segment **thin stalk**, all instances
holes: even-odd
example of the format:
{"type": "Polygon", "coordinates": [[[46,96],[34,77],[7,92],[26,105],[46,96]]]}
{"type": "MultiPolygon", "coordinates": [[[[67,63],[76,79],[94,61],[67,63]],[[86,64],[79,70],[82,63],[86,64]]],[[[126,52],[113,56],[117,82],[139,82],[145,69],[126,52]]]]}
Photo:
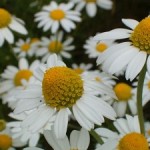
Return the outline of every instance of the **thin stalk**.
{"type": "Polygon", "coordinates": [[[96,133],[92,128],[90,132],[89,132],[99,144],[103,144],[104,142],[103,141],[97,133],[96,133]]]}
{"type": "Polygon", "coordinates": [[[142,103],[142,99],[143,87],[146,71],[146,62],[145,64],[139,75],[138,83],[137,92],[137,108],[139,121],[141,133],[144,135],[145,135],[144,121],[143,110],[142,103]]]}

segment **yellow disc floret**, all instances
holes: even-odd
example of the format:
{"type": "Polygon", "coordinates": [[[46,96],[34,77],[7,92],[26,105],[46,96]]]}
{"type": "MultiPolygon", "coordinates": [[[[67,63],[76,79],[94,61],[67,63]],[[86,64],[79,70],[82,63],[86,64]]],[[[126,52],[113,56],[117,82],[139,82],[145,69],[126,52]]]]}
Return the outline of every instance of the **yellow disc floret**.
{"type": "Polygon", "coordinates": [[[115,85],[114,89],[115,93],[118,98],[118,100],[122,101],[126,101],[130,99],[132,97],[132,93],[131,90],[132,92],[132,87],[125,83],[119,83],[115,85]]]}
{"type": "Polygon", "coordinates": [[[83,82],[80,76],[73,70],[69,68],[65,67],[54,67],[49,69],[45,72],[44,77],[42,83],[42,88],[43,94],[46,104],[52,107],[56,107],[58,110],[62,108],[71,107],[75,104],[78,99],[82,96],[83,92],[83,82]]]}
{"type": "Polygon", "coordinates": [[[21,50],[25,52],[27,52],[30,48],[30,44],[26,43],[25,43],[21,46],[21,50]]]}
{"type": "Polygon", "coordinates": [[[8,135],[4,134],[0,134],[0,150],[8,150],[12,145],[12,138],[8,135]]]}
{"type": "Polygon", "coordinates": [[[150,54],[150,17],[146,17],[148,18],[143,19],[136,27],[131,35],[130,40],[132,41],[133,45],[139,48],[140,50],[145,51],[149,54],[150,54]]]}
{"type": "Polygon", "coordinates": [[[96,46],[96,50],[99,52],[103,52],[109,47],[104,43],[98,43],[96,46]]]}
{"type": "Polygon", "coordinates": [[[27,69],[23,69],[23,70],[18,71],[15,76],[14,78],[14,82],[15,86],[21,86],[22,85],[21,80],[24,79],[28,81],[33,74],[32,71],[31,71],[27,69]]]}
{"type": "Polygon", "coordinates": [[[8,26],[11,21],[11,17],[10,13],[6,10],[2,8],[0,8],[0,28],[3,28],[8,26]]]}
{"type": "Polygon", "coordinates": [[[50,12],[50,17],[55,20],[59,21],[63,19],[64,17],[65,19],[65,12],[63,10],[59,9],[56,9],[50,12]]]}
{"type": "Polygon", "coordinates": [[[54,53],[60,53],[60,52],[63,48],[63,44],[61,42],[57,41],[51,41],[48,47],[49,51],[49,52],[54,53]]]}
{"type": "Polygon", "coordinates": [[[119,141],[118,150],[149,150],[149,148],[148,143],[146,139],[143,135],[139,133],[133,132],[134,133],[130,133],[126,135],[119,141]]]}
{"type": "Polygon", "coordinates": [[[3,131],[6,127],[6,122],[4,120],[0,119],[0,131],[3,131]]]}
{"type": "Polygon", "coordinates": [[[88,3],[96,3],[96,0],[84,0],[88,3]]]}

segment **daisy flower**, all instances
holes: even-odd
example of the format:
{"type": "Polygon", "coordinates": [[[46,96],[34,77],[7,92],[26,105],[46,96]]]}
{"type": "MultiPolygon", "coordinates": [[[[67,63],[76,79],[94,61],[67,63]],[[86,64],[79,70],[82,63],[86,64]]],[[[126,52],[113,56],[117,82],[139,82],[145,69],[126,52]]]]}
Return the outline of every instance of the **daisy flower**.
{"type": "Polygon", "coordinates": [[[113,4],[111,0],[70,0],[76,4],[76,8],[74,8],[78,11],[81,11],[85,6],[86,10],[86,11],[89,17],[94,17],[96,15],[97,11],[97,6],[99,6],[101,8],[108,10],[112,9],[112,4],[113,4]]]}
{"type": "Polygon", "coordinates": [[[98,42],[94,40],[93,41],[93,37],[91,37],[87,40],[86,41],[86,42],[84,46],[83,46],[86,51],[85,52],[87,55],[88,53],[89,58],[96,58],[106,50],[108,49],[106,48],[108,48],[114,44],[114,41],[112,40],[105,40],[98,42]]]}
{"type": "MultiPolygon", "coordinates": [[[[39,61],[37,60],[33,61],[33,62],[30,66],[25,58],[21,58],[18,63],[18,68],[14,66],[11,65],[7,66],[7,67],[1,75],[1,81],[2,79],[0,86],[0,94],[2,94],[3,102],[4,103],[10,102],[10,106],[11,104],[11,97],[15,94],[16,94],[15,90],[19,90],[24,88],[23,83],[29,81],[32,76],[33,78],[33,72],[39,64],[39,61]]],[[[17,99],[13,100],[16,101],[16,100],[17,99]]]]}
{"type": "Polygon", "coordinates": [[[24,22],[21,19],[17,18],[11,14],[5,9],[4,8],[0,8],[0,48],[4,43],[4,41],[5,39],[8,43],[12,44],[14,41],[14,35],[13,35],[11,30],[15,31],[22,34],[27,34],[27,31],[24,26],[24,22]]]}
{"type": "Polygon", "coordinates": [[[81,21],[80,14],[79,12],[72,10],[71,10],[73,7],[74,6],[73,3],[69,2],[65,4],[65,3],[58,4],[54,1],[53,1],[48,5],[43,7],[41,12],[39,12],[36,14],[35,15],[35,21],[38,22],[39,22],[38,27],[39,28],[43,27],[44,32],[45,31],[48,31],[50,28],[52,33],[56,33],[59,30],[60,26],[65,30],[65,31],[70,32],[71,30],[76,28],[76,26],[74,22],[79,22],[81,21]]]}
{"type": "Polygon", "coordinates": [[[89,63],[90,64],[86,64],[82,63],[78,65],[74,63],[73,65],[72,63],[72,67],[74,70],[75,71],[80,74],[81,74],[85,71],[86,71],[90,70],[93,66],[93,65],[89,63]]]}
{"type": "Polygon", "coordinates": [[[26,143],[20,141],[20,139],[16,138],[13,137],[11,132],[9,128],[10,127],[7,127],[7,123],[5,121],[1,120],[0,121],[0,127],[3,126],[5,126],[6,128],[0,132],[0,149],[3,150],[15,150],[14,146],[15,147],[22,147],[26,145],[26,143]]]}
{"type": "Polygon", "coordinates": [[[71,54],[67,52],[73,51],[71,50],[74,50],[75,46],[71,45],[72,41],[73,43],[73,38],[68,36],[66,40],[63,39],[64,33],[61,31],[59,32],[57,34],[53,35],[49,38],[43,37],[41,40],[41,47],[36,50],[36,56],[42,56],[42,61],[45,62],[48,58],[50,54],[56,53],[59,56],[57,57],[63,58],[61,57],[67,58],[71,58],[71,54]]]}
{"type": "Polygon", "coordinates": [[[110,119],[114,120],[116,115],[114,111],[110,105],[106,103],[103,99],[96,96],[92,93],[95,91],[101,90],[101,93],[107,94],[111,97],[115,97],[113,91],[108,87],[104,86],[100,86],[97,82],[92,80],[86,79],[86,76],[77,74],[74,70],[67,67],[62,61],[58,60],[57,55],[53,53],[48,59],[46,65],[41,65],[34,74],[37,79],[40,83],[35,85],[34,84],[24,91],[19,93],[17,97],[21,99],[18,103],[14,112],[15,113],[19,113],[23,112],[27,110],[35,110],[22,122],[27,126],[31,128],[35,131],[43,127],[41,126],[45,125],[55,114],[56,118],[54,121],[54,131],[57,138],[63,138],[65,137],[68,125],[68,119],[70,114],[72,113],[76,119],[79,124],[86,129],[89,130],[93,129],[95,124],[101,125],[102,122],[104,122],[104,116],[110,119]]]}
{"type": "Polygon", "coordinates": [[[36,48],[37,50],[37,45],[35,41],[34,43],[32,39],[32,42],[30,38],[29,38],[25,40],[21,39],[19,39],[16,43],[16,47],[13,48],[13,51],[17,54],[18,54],[19,59],[20,57],[24,57],[29,56],[30,57],[34,55],[36,48]]]}
{"type": "MultiPolygon", "coordinates": [[[[128,106],[131,113],[132,114],[134,115],[137,114],[136,98],[136,93],[134,89],[133,87],[132,89],[132,86],[124,82],[119,82],[118,84],[117,82],[115,86],[114,84],[114,88],[113,88],[115,93],[117,97],[117,99],[112,102],[114,104],[112,104],[114,109],[115,109],[116,112],[118,117],[122,117],[125,116],[127,108],[128,106]]],[[[112,100],[113,99],[109,100],[112,101],[112,100]]]]}
{"type": "Polygon", "coordinates": [[[125,68],[125,76],[128,81],[129,78],[131,82],[139,73],[142,69],[144,65],[146,62],[147,56],[150,60],[149,56],[150,50],[150,42],[149,44],[150,38],[150,17],[148,16],[140,22],[137,21],[132,19],[122,19],[122,22],[131,29],[125,29],[121,28],[98,34],[93,38],[96,40],[113,40],[128,39],[129,41],[116,44],[107,49],[103,54],[99,56],[97,60],[97,64],[103,64],[105,69],[109,73],[113,74],[120,71],[124,68],[125,68]]]}
{"type": "Polygon", "coordinates": [[[147,138],[140,132],[140,128],[138,120],[138,116],[134,116],[134,117],[127,115],[126,114],[126,119],[122,118],[118,119],[114,122],[114,126],[115,126],[118,132],[112,132],[111,130],[103,128],[97,128],[96,131],[99,135],[105,139],[104,142],[104,144],[100,146],[98,146],[96,150],[133,150],[149,150],[149,143],[147,138]]]}

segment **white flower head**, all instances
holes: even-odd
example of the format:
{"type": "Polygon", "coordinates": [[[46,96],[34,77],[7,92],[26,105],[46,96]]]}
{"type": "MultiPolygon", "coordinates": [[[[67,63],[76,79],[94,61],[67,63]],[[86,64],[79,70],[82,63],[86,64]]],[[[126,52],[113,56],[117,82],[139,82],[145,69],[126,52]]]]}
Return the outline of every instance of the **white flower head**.
{"type": "Polygon", "coordinates": [[[125,39],[129,39],[129,41],[116,44],[107,49],[108,50],[98,57],[97,61],[98,65],[102,63],[104,68],[107,72],[112,74],[117,73],[125,68],[125,76],[127,80],[129,79],[132,81],[139,73],[142,69],[146,61],[148,55],[148,60],[150,59],[149,57],[150,49],[150,45],[148,41],[150,41],[150,17],[148,16],[140,22],[137,21],[132,19],[122,19],[123,23],[131,29],[123,29],[121,28],[98,34],[93,38],[96,40],[114,40],[125,39]]]}
{"type": "Polygon", "coordinates": [[[111,0],[69,0],[75,3],[76,4],[76,8],[74,8],[78,11],[80,11],[85,8],[87,13],[89,17],[94,17],[96,15],[97,11],[97,6],[99,6],[101,8],[108,10],[112,9],[112,4],[113,4],[111,0]]]}
{"type": "Polygon", "coordinates": [[[94,92],[101,90],[101,94],[105,93],[111,96],[115,97],[115,96],[111,88],[104,86],[99,85],[96,81],[92,80],[86,80],[86,76],[77,74],[73,69],[67,67],[62,61],[58,60],[57,55],[53,53],[48,59],[46,65],[41,65],[37,70],[34,75],[38,79],[40,83],[35,85],[32,85],[27,89],[21,93],[19,93],[17,97],[21,99],[17,105],[14,112],[19,113],[23,112],[27,110],[34,110],[24,121],[27,126],[31,128],[35,131],[42,127],[53,117],[51,116],[56,116],[56,119],[54,121],[54,132],[57,138],[63,138],[66,133],[68,125],[68,119],[71,113],[72,113],[79,124],[86,129],[90,130],[94,128],[94,124],[99,124],[100,126],[103,121],[104,123],[104,116],[110,119],[114,120],[116,115],[114,111],[110,105],[105,102],[102,98],[95,96],[94,92]]]}
{"type": "Polygon", "coordinates": [[[149,150],[149,143],[147,138],[142,134],[141,135],[139,123],[138,116],[135,116],[133,117],[129,115],[126,115],[126,119],[122,118],[118,119],[114,122],[114,126],[115,126],[118,132],[115,132],[105,128],[97,128],[96,131],[103,139],[104,140],[104,144],[101,144],[103,145],[97,147],[96,150],[133,150],[149,150]]]}
{"type": "Polygon", "coordinates": [[[24,22],[21,19],[17,18],[9,13],[6,9],[2,8],[0,8],[0,47],[4,44],[4,40],[5,40],[9,43],[12,44],[14,41],[14,36],[11,30],[15,31],[22,34],[27,34],[27,31],[24,26],[24,22]]]}
{"type": "Polygon", "coordinates": [[[15,97],[16,95],[19,91],[24,89],[28,81],[32,82],[33,79],[30,78],[33,78],[33,73],[36,68],[41,63],[37,60],[33,61],[30,66],[26,58],[21,58],[18,63],[18,67],[9,65],[4,71],[1,75],[1,79],[2,79],[0,87],[0,94],[2,94],[2,97],[3,103],[8,103],[8,105],[12,108],[14,108],[14,106],[16,103],[17,99],[15,97]]]}
{"type": "Polygon", "coordinates": [[[58,4],[54,1],[50,1],[52,2],[48,5],[43,7],[41,12],[39,12],[36,14],[35,15],[35,21],[38,22],[39,22],[38,27],[39,28],[43,27],[44,32],[45,31],[48,31],[50,29],[52,33],[56,33],[60,28],[61,26],[65,31],[70,32],[71,32],[71,30],[76,28],[76,26],[74,22],[81,22],[80,13],[74,10],[72,10],[73,6],[74,6],[73,3],[69,2],[65,4],[66,3],[62,3],[58,4]]]}
{"type": "Polygon", "coordinates": [[[115,44],[113,40],[103,40],[99,42],[97,42],[97,41],[92,38],[94,37],[90,37],[87,41],[86,39],[86,43],[84,45],[84,49],[86,50],[85,53],[88,54],[89,59],[90,58],[96,58],[109,48],[111,46],[115,44]]]}
{"type": "Polygon", "coordinates": [[[40,49],[39,47],[36,51],[36,56],[42,56],[42,62],[46,62],[48,58],[51,54],[57,54],[59,58],[71,58],[71,54],[69,52],[73,50],[74,50],[75,46],[70,44],[73,42],[73,38],[71,37],[67,37],[64,41],[64,33],[61,31],[51,36],[50,38],[44,37],[41,39],[40,49]]]}
{"type": "Polygon", "coordinates": [[[38,44],[34,42],[33,43],[29,37],[28,39],[24,40],[23,39],[19,39],[16,43],[16,47],[13,48],[13,51],[17,54],[18,54],[19,59],[21,57],[26,57],[27,56],[32,57],[33,56],[37,48],[38,44]]]}

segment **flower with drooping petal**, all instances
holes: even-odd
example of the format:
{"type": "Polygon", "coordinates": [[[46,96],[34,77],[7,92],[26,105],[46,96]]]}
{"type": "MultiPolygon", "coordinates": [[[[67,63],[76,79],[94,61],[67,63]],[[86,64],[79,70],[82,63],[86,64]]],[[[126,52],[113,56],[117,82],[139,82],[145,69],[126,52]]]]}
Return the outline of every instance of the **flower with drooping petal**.
{"type": "Polygon", "coordinates": [[[124,118],[117,119],[114,123],[114,125],[118,132],[115,132],[105,128],[97,128],[96,131],[102,138],[104,142],[104,144],[97,146],[96,150],[133,150],[149,150],[149,143],[147,138],[142,134],[141,135],[139,123],[138,116],[135,116],[133,117],[129,115],[126,115],[126,119],[124,118]]]}
{"type": "Polygon", "coordinates": [[[57,138],[63,138],[65,137],[68,125],[68,119],[70,114],[73,114],[78,123],[83,127],[88,130],[94,129],[94,124],[102,125],[101,124],[104,120],[104,116],[110,119],[114,120],[116,115],[114,111],[110,105],[105,102],[102,98],[97,97],[94,93],[96,91],[101,91],[101,94],[106,94],[111,97],[115,97],[114,92],[113,94],[112,89],[104,85],[103,86],[99,84],[94,80],[87,80],[87,75],[80,74],[76,73],[73,69],[67,67],[62,61],[58,60],[57,55],[53,53],[48,59],[46,65],[42,65],[35,71],[34,75],[40,83],[35,85],[32,85],[24,91],[19,93],[17,97],[21,99],[18,103],[13,113],[19,113],[23,112],[27,110],[34,110],[22,123],[31,128],[35,131],[37,130],[47,123],[52,116],[56,116],[56,119],[54,121],[54,132],[57,138]]]}
{"type": "Polygon", "coordinates": [[[65,41],[64,38],[64,33],[61,31],[53,35],[49,38],[45,37],[41,38],[41,44],[40,49],[39,47],[36,51],[36,56],[42,56],[42,62],[46,62],[49,56],[50,55],[54,53],[58,55],[59,58],[71,58],[71,54],[69,52],[73,50],[74,50],[75,46],[70,44],[73,42],[73,38],[71,37],[67,37],[65,41]]]}
{"type": "Polygon", "coordinates": [[[24,23],[21,19],[17,18],[9,13],[6,9],[2,8],[0,8],[0,47],[4,44],[4,40],[5,40],[9,43],[12,44],[14,41],[14,36],[11,30],[12,30],[19,33],[26,35],[27,33],[27,31],[24,26],[24,23]]]}
{"type": "Polygon", "coordinates": [[[109,10],[112,9],[112,4],[113,4],[111,0],[69,0],[75,3],[76,5],[75,9],[78,11],[81,11],[85,6],[86,12],[87,13],[89,17],[94,17],[96,15],[97,11],[97,6],[98,6],[103,9],[109,10]]]}
{"type": "Polygon", "coordinates": [[[81,22],[80,13],[74,10],[72,10],[73,6],[74,6],[73,3],[69,2],[65,4],[66,3],[62,3],[58,4],[54,1],[50,1],[52,2],[48,5],[43,7],[41,12],[39,12],[36,14],[35,15],[35,21],[38,22],[38,28],[44,27],[43,28],[44,31],[48,31],[50,29],[52,33],[56,33],[60,28],[61,26],[65,31],[70,32],[71,32],[71,30],[76,28],[76,26],[74,22],[81,22]]]}
{"type": "Polygon", "coordinates": [[[118,72],[125,68],[125,76],[128,81],[129,78],[131,82],[139,73],[142,69],[144,65],[146,62],[147,56],[149,60],[150,58],[149,59],[150,49],[150,18],[149,16],[139,22],[135,20],[131,19],[122,19],[123,23],[131,29],[126,29],[120,28],[116,29],[106,32],[98,34],[93,38],[96,40],[111,40],[128,39],[128,41],[126,42],[122,42],[118,44],[116,44],[107,49],[108,50],[101,55],[100,55],[97,60],[97,64],[103,64],[104,69],[109,73],[113,74],[118,72]]]}

